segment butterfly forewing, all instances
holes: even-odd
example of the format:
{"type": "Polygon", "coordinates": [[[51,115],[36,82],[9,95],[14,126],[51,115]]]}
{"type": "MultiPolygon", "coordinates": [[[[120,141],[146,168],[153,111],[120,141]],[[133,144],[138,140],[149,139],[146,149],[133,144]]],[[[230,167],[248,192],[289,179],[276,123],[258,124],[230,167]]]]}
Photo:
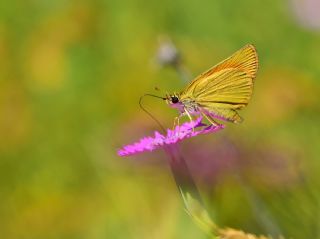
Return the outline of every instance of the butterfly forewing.
{"type": "Polygon", "coordinates": [[[193,97],[200,106],[216,105],[221,107],[228,108],[238,109],[247,104],[251,96],[253,84],[252,79],[244,72],[240,70],[234,69],[227,69],[216,73],[206,80],[206,84],[202,85],[197,85],[194,92],[193,97]]]}
{"type": "Polygon", "coordinates": [[[221,62],[215,66],[211,68],[201,75],[202,76],[206,76],[210,75],[214,72],[215,72],[228,68],[236,68],[245,71],[250,77],[255,78],[258,67],[258,60],[257,53],[254,46],[250,44],[248,44],[236,52],[231,56],[225,60],[221,62]]]}
{"type": "Polygon", "coordinates": [[[254,46],[250,44],[248,44],[236,52],[231,56],[223,61],[214,66],[194,79],[186,88],[183,92],[184,93],[188,93],[193,90],[193,87],[198,84],[201,80],[205,79],[213,74],[222,70],[227,69],[234,68],[239,69],[245,72],[253,79],[255,78],[257,70],[258,70],[258,58],[257,53],[254,46]]]}

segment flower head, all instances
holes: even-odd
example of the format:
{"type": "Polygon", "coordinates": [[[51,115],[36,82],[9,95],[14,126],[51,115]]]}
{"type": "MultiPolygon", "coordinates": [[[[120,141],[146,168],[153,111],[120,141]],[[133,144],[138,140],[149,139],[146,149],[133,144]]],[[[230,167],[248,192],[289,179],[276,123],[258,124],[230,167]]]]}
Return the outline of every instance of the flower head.
{"type": "Polygon", "coordinates": [[[141,138],[140,141],[133,144],[125,146],[117,152],[119,156],[127,156],[139,153],[146,151],[152,151],[168,145],[174,144],[187,138],[190,138],[202,134],[206,134],[215,132],[225,127],[222,125],[208,125],[202,122],[202,117],[196,118],[196,120],[184,123],[180,126],[176,126],[173,130],[167,129],[166,136],[156,131],[155,130],[153,138],[150,136],[141,138]]]}

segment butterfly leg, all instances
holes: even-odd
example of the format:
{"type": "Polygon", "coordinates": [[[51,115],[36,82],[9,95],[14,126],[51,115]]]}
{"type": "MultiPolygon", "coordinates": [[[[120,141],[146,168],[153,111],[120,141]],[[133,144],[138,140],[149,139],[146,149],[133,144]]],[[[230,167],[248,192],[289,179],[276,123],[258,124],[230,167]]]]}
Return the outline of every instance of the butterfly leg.
{"type": "Polygon", "coordinates": [[[181,115],[177,115],[179,116],[174,117],[172,131],[174,131],[176,127],[177,125],[178,127],[178,136],[179,138],[180,130],[180,119],[181,115]]]}
{"type": "Polygon", "coordinates": [[[221,124],[220,124],[213,119],[213,117],[210,117],[212,116],[205,114],[202,110],[201,112],[202,116],[204,116],[212,125],[217,126],[221,126],[221,124]]]}
{"type": "Polygon", "coordinates": [[[178,117],[177,115],[174,119],[173,127],[172,130],[174,130],[176,126],[180,126],[180,114],[178,117]]]}
{"type": "MultiPolygon", "coordinates": [[[[185,109],[185,112],[188,117],[190,120],[191,123],[193,121],[193,119],[190,113],[185,109]]],[[[192,130],[193,134],[195,130],[193,126],[192,130]]]]}
{"type": "Polygon", "coordinates": [[[181,115],[178,116],[177,116],[174,118],[174,122],[172,130],[174,131],[177,125],[178,127],[178,136],[179,138],[180,128],[180,119],[181,115]]]}
{"type": "Polygon", "coordinates": [[[177,123],[178,127],[178,136],[179,138],[180,130],[180,114],[177,118],[178,125],[177,123]]]}
{"type": "Polygon", "coordinates": [[[174,118],[172,130],[174,130],[176,125],[176,123],[178,116],[177,116],[174,118]]]}

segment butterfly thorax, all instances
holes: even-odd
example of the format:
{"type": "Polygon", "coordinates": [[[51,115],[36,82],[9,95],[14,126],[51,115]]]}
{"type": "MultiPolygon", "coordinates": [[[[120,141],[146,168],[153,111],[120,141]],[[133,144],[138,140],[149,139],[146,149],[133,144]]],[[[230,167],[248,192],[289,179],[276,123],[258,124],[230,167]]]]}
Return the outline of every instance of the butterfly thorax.
{"type": "Polygon", "coordinates": [[[179,94],[172,94],[174,95],[169,95],[165,98],[167,98],[167,102],[170,106],[170,107],[178,109],[178,111],[182,114],[184,114],[186,111],[191,114],[197,114],[198,112],[198,106],[194,99],[193,99],[189,97],[181,97],[181,95],[179,94]]]}

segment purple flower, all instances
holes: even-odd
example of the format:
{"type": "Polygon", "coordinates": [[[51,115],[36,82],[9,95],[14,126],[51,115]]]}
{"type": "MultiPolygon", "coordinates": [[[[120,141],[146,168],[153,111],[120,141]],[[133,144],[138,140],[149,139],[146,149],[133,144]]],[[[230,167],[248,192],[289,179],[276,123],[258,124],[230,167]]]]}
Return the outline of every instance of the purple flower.
{"type": "Polygon", "coordinates": [[[193,137],[198,135],[212,133],[224,128],[224,125],[215,126],[217,125],[207,125],[202,122],[202,117],[200,117],[195,120],[190,122],[185,123],[180,126],[175,127],[173,130],[167,129],[167,134],[163,135],[155,130],[153,137],[144,137],[137,142],[133,144],[124,146],[122,149],[118,150],[118,156],[127,156],[139,153],[146,151],[152,151],[159,148],[174,144],[187,138],[193,137]]]}

